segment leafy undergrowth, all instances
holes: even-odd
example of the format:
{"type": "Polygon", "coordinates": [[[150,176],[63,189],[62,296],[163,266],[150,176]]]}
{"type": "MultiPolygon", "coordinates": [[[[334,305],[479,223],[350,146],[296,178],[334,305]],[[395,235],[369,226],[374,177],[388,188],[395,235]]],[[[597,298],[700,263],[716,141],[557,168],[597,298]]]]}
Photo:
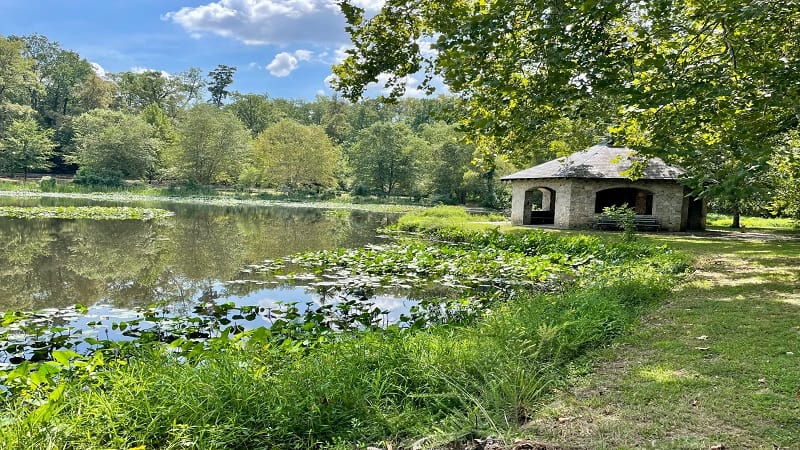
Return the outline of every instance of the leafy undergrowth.
{"type": "Polygon", "coordinates": [[[800,275],[800,241],[749,242],[669,237],[658,240],[698,256],[698,270],[664,304],[646,316],[643,324],[613,347],[596,353],[591,375],[580,378],[554,398],[527,427],[526,435],[539,441],[569,448],[651,448],[655,449],[762,448],[800,448],[800,299],[796,283],[800,275]]]}
{"type": "MultiPolygon", "coordinates": [[[[431,324],[425,327],[375,327],[353,330],[310,343],[304,339],[302,323],[293,335],[276,335],[262,328],[241,333],[231,332],[184,352],[181,345],[166,346],[152,340],[82,356],[70,350],[54,350],[50,361],[23,364],[5,373],[4,384],[12,390],[2,401],[0,444],[5,448],[209,448],[244,449],[267,448],[358,448],[370,445],[398,448],[431,447],[487,436],[511,436],[534,416],[547,392],[560,385],[579,357],[624,335],[641,313],[665,297],[686,265],[685,258],[660,247],[641,244],[610,244],[597,238],[537,232],[508,235],[495,232],[461,231],[450,228],[426,230],[438,243],[503,257],[502,252],[524,255],[561,255],[559,260],[585,263],[590,255],[594,266],[560,289],[549,293],[525,284],[511,289],[507,298],[467,320],[431,324]]],[[[356,253],[317,254],[322,266],[343,270],[366,262],[356,253]]],[[[380,253],[368,256],[371,265],[380,253]]]]}
{"type": "Polygon", "coordinates": [[[173,216],[173,212],[162,209],[129,207],[107,207],[93,206],[89,207],[71,206],[45,207],[32,207],[0,206],[0,217],[7,217],[23,219],[78,219],[101,220],[148,220],[173,216]]]}

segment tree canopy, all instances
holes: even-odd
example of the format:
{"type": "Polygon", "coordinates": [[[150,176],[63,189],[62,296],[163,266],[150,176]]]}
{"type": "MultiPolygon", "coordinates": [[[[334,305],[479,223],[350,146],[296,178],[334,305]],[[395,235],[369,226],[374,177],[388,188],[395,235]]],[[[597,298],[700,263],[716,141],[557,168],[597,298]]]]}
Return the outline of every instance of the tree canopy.
{"type": "Polygon", "coordinates": [[[209,104],[197,104],[186,112],[178,127],[178,144],[172,157],[172,161],[178,171],[179,177],[205,185],[216,183],[229,183],[236,180],[247,159],[250,146],[250,133],[233,113],[219,109],[209,104]]]}
{"type": "Polygon", "coordinates": [[[322,127],[314,125],[304,125],[288,119],[284,119],[270,126],[257,136],[254,146],[254,168],[259,184],[290,188],[331,187],[336,185],[336,173],[341,157],[341,150],[333,144],[322,127]]]}
{"type": "Polygon", "coordinates": [[[466,100],[466,124],[475,136],[493,137],[500,151],[510,155],[524,147],[529,152],[549,151],[527,146],[557,120],[600,124],[597,134],[687,167],[697,192],[743,199],[751,193],[746,187],[768,162],[775,137],[798,127],[800,90],[800,3],[796,0],[778,2],[767,0],[598,0],[470,2],[451,0],[387,1],[379,13],[369,19],[352,1],[340,3],[354,44],[346,60],[334,68],[338,89],[349,99],[359,98],[368,84],[377,81],[380,74],[390,74],[388,84],[396,98],[405,91],[404,77],[423,72],[429,88],[435,75],[441,76],[449,88],[466,100]]]}
{"type": "Polygon", "coordinates": [[[75,154],[70,158],[84,169],[112,178],[132,177],[136,178],[144,176],[154,165],[160,142],[154,138],[154,129],[140,117],[122,112],[97,109],[83,114],[74,120],[75,138],[75,154]]]}
{"type": "Polygon", "coordinates": [[[424,142],[419,139],[413,139],[410,128],[406,124],[398,123],[378,122],[359,133],[358,140],[349,153],[349,160],[354,172],[356,183],[385,196],[393,195],[398,189],[410,189],[419,165],[417,154],[424,142]]]}
{"type": "Polygon", "coordinates": [[[24,118],[11,123],[0,140],[0,169],[11,172],[22,171],[26,180],[29,172],[37,170],[48,169],[53,165],[49,158],[53,156],[53,150],[55,145],[52,141],[53,130],[41,128],[32,118],[24,118]]]}

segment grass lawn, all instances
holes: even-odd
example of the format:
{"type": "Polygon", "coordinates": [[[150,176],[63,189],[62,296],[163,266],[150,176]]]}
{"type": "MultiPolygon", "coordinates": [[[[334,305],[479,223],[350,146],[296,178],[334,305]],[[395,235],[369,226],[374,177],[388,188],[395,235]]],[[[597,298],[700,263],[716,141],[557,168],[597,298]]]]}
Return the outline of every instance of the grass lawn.
{"type": "Polygon", "coordinates": [[[591,366],[589,375],[577,376],[545,405],[527,427],[526,434],[536,441],[562,448],[623,449],[800,448],[800,267],[800,240],[751,241],[708,239],[655,235],[654,239],[697,256],[696,270],[673,294],[667,302],[644,317],[641,326],[612,347],[596,352],[588,361],[591,366]]]}
{"type": "MultiPolygon", "coordinates": [[[[748,229],[768,230],[779,231],[797,230],[798,224],[795,219],[778,217],[770,218],[745,216],[740,218],[740,224],[748,229]]],[[[732,223],[732,217],[728,215],[709,213],[707,217],[707,226],[712,229],[729,228],[732,223]]]]}

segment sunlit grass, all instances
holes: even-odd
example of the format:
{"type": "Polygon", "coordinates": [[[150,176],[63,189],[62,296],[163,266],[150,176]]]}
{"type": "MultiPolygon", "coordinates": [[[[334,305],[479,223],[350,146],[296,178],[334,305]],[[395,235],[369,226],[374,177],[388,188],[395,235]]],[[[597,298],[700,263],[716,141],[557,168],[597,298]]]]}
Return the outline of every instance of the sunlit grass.
{"type": "Polygon", "coordinates": [[[767,241],[741,241],[718,239],[686,239],[663,236],[656,240],[697,255],[697,270],[688,283],[679,284],[675,292],[663,306],[653,311],[643,319],[643,325],[614,348],[597,352],[592,374],[575,382],[570,396],[561,396],[537,418],[535,429],[556,443],[579,448],[671,448],[704,449],[722,445],[728,448],[800,448],[800,423],[797,419],[797,399],[800,383],[800,306],[797,302],[796,284],[800,276],[800,242],[783,240],[767,241]],[[579,424],[552,425],[556,417],[583,417],[579,424]]]}
{"type": "Polygon", "coordinates": [[[507,220],[504,216],[497,214],[470,214],[464,207],[456,206],[439,206],[428,208],[403,215],[398,221],[395,228],[402,231],[428,231],[450,229],[467,229],[476,230],[496,227],[499,223],[507,220]]]}
{"type": "MultiPolygon", "coordinates": [[[[744,216],[740,218],[740,225],[750,229],[783,230],[798,230],[798,223],[796,219],[775,217],[771,218],[744,216]]],[[[733,221],[732,216],[713,213],[707,214],[707,227],[712,228],[729,228],[733,221]]]]}

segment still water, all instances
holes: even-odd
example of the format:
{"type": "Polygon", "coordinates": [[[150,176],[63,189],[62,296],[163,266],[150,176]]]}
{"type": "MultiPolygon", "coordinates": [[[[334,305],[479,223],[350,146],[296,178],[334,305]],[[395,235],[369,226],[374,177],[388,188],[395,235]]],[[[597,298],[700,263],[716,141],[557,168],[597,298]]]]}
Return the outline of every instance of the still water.
{"type": "MultiPolygon", "coordinates": [[[[155,304],[171,304],[176,312],[183,308],[188,311],[199,302],[212,298],[216,302],[233,302],[237,305],[271,306],[277,303],[317,301],[313,290],[301,285],[245,283],[228,283],[248,277],[241,269],[268,259],[278,259],[298,252],[360,246],[382,240],[375,230],[394,221],[394,214],[357,211],[334,211],[321,209],[253,206],[222,206],[161,202],[144,202],[136,205],[172,210],[175,216],[155,221],[102,221],[45,219],[29,220],[0,218],[0,311],[62,308],[77,304],[89,305],[90,311],[85,320],[100,316],[104,320],[124,319],[133,316],[137,308],[155,304]]],[[[0,198],[0,205],[43,206],[78,205],[97,205],[114,206],[113,202],[95,202],[59,199],[32,199],[0,198]]],[[[388,296],[376,300],[391,308],[404,308],[405,299],[388,296]]]]}

